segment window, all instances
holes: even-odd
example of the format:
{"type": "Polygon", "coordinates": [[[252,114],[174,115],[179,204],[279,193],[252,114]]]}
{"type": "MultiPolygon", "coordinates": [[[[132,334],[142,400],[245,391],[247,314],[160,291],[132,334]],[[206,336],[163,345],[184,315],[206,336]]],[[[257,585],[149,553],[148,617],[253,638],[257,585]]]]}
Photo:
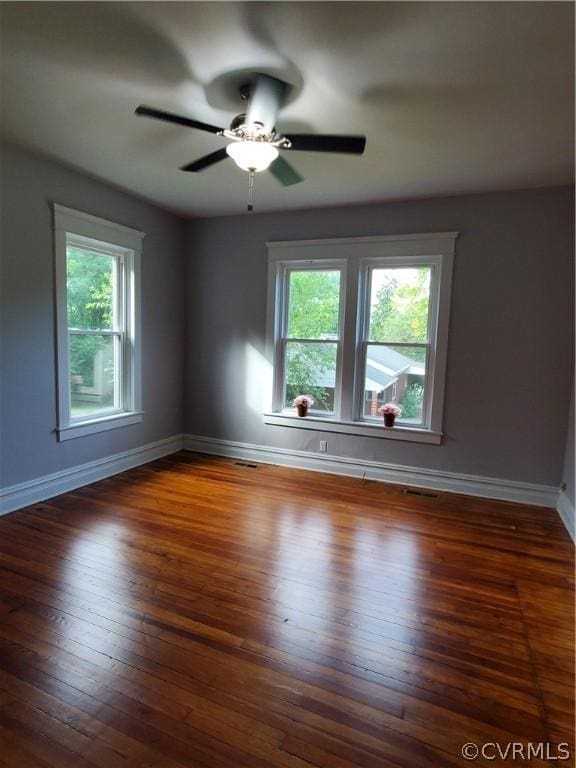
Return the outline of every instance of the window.
{"type": "Polygon", "coordinates": [[[336,373],[341,352],[341,305],[342,267],[322,264],[322,269],[286,266],[283,282],[286,289],[286,311],[284,315],[282,336],[280,340],[281,362],[284,372],[284,383],[282,387],[282,398],[284,407],[291,408],[295,397],[300,394],[312,395],[314,401],[311,412],[333,414],[337,405],[335,399],[336,389],[336,373]]]}
{"type": "Polygon", "coordinates": [[[142,233],[55,204],[54,209],[55,227],[58,387],[58,433],[60,441],[134,423],[141,421],[140,396],[139,271],[142,233]]]}
{"type": "Polygon", "coordinates": [[[266,423],[304,428],[437,443],[441,440],[442,414],[452,267],[456,233],[281,243],[269,243],[269,309],[268,332],[269,356],[273,363],[274,381],[271,403],[264,416],[266,423]],[[403,409],[395,430],[383,430],[378,408],[387,401],[394,401],[403,409]],[[299,393],[313,396],[315,402],[306,419],[298,419],[292,402],[299,393]]]}
{"type": "Polygon", "coordinates": [[[398,423],[421,425],[425,422],[425,395],[429,395],[429,379],[426,375],[427,363],[431,349],[429,336],[430,328],[430,295],[433,267],[427,265],[382,267],[377,264],[366,268],[365,280],[366,294],[361,351],[363,377],[361,416],[366,419],[378,418],[378,407],[389,400],[394,401],[403,409],[398,423]]]}

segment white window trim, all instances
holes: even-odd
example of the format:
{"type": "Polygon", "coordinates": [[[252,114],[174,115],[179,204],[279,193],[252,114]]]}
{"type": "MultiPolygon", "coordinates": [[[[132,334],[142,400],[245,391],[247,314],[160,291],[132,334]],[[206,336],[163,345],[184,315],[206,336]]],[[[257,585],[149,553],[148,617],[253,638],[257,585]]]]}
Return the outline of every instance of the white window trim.
{"type": "Polygon", "coordinates": [[[56,430],[59,441],[67,440],[134,424],[142,421],[141,399],[141,322],[140,299],[140,268],[143,232],[81,212],[54,203],[55,286],[56,300],[57,418],[56,430]],[[70,396],[68,322],[67,314],[66,259],[67,236],[87,245],[92,241],[106,243],[107,252],[115,252],[124,259],[126,279],[123,286],[123,304],[127,312],[125,319],[125,336],[123,369],[124,373],[123,409],[102,414],[96,418],[70,419],[70,396]]]}
{"type": "Polygon", "coordinates": [[[442,428],[453,262],[458,232],[433,233],[319,240],[267,242],[269,263],[267,322],[267,359],[273,364],[273,386],[264,409],[264,423],[272,425],[436,444],[442,441],[442,428]],[[435,354],[431,354],[427,374],[431,383],[429,389],[432,394],[425,406],[425,426],[401,424],[389,429],[362,417],[360,408],[362,367],[357,362],[359,349],[363,342],[364,304],[366,297],[365,277],[370,266],[381,265],[384,258],[388,264],[417,263],[433,266],[433,278],[431,291],[430,342],[435,354]],[[341,387],[333,415],[312,414],[305,418],[299,418],[293,410],[282,408],[282,350],[279,343],[285,320],[278,316],[277,307],[285,286],[285,267],[304,266],[320,268],[329,262],[347,265],[343,275],[345,301],[341,308],[341,338],[342,360],[338,370],[341,387]]]}
{"type": "MultiPolygon", "coordinates": [[[[281,299],[281,305],[284,310],[283,314],[277,318],[277,342],[274,346],[274,369],[279,373],[274,378],[273,404],[279,404],[283,399],[282,383],[284,376],[284,342],[291,339],[287,336],[288,314],[288,303],[287,299],[288,287],[288,274],[295,269],[302,270],[310,269],[314,270],[318,269],[318,263],[305,263],[301,260],[289,261],[284,260],[278,264],[279,290],[284,290],[284,295],[281,299]]],[[[342,360],[345,306],[345,300],[347,269],[347,260],[324,259],[321,265],[322,270],[340,270],[340,312],[338,330],[338,340],[326,339],[326,343],[336,343],[337,349],[335,399],[333,416],[340,412],[341,407],[340,398],[341,392],[342,360]]],[[[314,342],[321,340],[310,340],[314,342]]]]}

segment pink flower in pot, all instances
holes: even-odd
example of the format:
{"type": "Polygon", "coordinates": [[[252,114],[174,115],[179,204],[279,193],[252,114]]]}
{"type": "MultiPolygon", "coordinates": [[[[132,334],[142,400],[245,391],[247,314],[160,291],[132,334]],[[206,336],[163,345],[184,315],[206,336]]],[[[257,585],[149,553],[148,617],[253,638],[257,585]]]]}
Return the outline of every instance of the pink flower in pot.
{"type": "Polygon", "coordinates": [[[384,419],[384,425],[387,427],[394,427],[395,419],[401,415],[402,409],[395,403],[390,402],[382,405],[378,408],[378,413],[382,414],[384,419]]]}
{"type": "Polygon", "coordinates": [[[307,416],[308,410],[314,403],[314,399],[309,395],[300,395],[294,399],[293,403],[297,410],[298,416],[303,417],[307,416]]]}

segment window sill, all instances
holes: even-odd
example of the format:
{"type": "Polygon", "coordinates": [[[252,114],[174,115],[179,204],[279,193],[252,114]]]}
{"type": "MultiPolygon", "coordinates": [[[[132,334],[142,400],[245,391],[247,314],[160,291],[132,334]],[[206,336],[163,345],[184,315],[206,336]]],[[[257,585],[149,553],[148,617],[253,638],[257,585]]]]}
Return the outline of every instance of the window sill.
{"type": "Polygon", "coordinates": [[[63,441],[85,436],[113,429],[124,427],[138,423],[142,421],[143,416],[143,412],[131,412],[111,415],[96,419],[88,420],[71,424],[65,427],[57,428],[58,440],[63,441]]]}
{"type": "Polygon", "coordinates": [[[371,424],[360,422],[339,421],[315,416],[299,417],[295,414],[289,413],[264,413],[263,418],[264,424],[319,431],[373,437],[380,439],[392,439],[439,445],[442,441],[442,433],[426,429],[403,426],[397,426],[389,428],[379,424],[371,424]]]}

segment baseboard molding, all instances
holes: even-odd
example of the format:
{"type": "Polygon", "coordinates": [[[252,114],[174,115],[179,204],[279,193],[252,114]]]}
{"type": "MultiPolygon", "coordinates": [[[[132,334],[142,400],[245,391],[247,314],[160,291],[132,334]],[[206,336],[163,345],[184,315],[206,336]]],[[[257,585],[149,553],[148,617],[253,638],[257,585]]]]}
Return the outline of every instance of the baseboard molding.
{"type": "Polygon", "coordinates": [[[562,490],[559,494],[556,508],[559,515],[573,541],[576,542],[576,518],[574,505],[564,492],[562,490]]]}
{"type": "Polygon", "coordinates": [[[42,501],[57,495],[94,482],[181,450],[183,446],[183,438],[181,434],[91,462],[19,484],[0,489],[0,514],[5,514],[28,505],[42,501]]]}
{"type": "Polygon", "coordinates": [[[72,490],[152,461],[183,449],[197,452],[249,460],[301,469],[355,477],[466,495],[510,501],[556,509],[571,537],[575,540],[575,508],[565,494],[552,487],[494,478],[452,473],[372,461],[359,461],[350,457],[321,456],[312,452],[262,446],[248,443],[191,435],[177,435],[172,437],[19,484],[0,489],[0,515],[72,490]]]}
{"type": "Polygon", "coordinates": [[[371,461],[359,461],[353,458],[321,455],[306,451],[270,447],[246,443],[184,434],[184,450],[243,459],[309,470],[356,477],[440,491],[515,502],[551,508],[555,508],[558,500],[558,490],[554,487],[501,479],[453,473],[371,461]]]}

